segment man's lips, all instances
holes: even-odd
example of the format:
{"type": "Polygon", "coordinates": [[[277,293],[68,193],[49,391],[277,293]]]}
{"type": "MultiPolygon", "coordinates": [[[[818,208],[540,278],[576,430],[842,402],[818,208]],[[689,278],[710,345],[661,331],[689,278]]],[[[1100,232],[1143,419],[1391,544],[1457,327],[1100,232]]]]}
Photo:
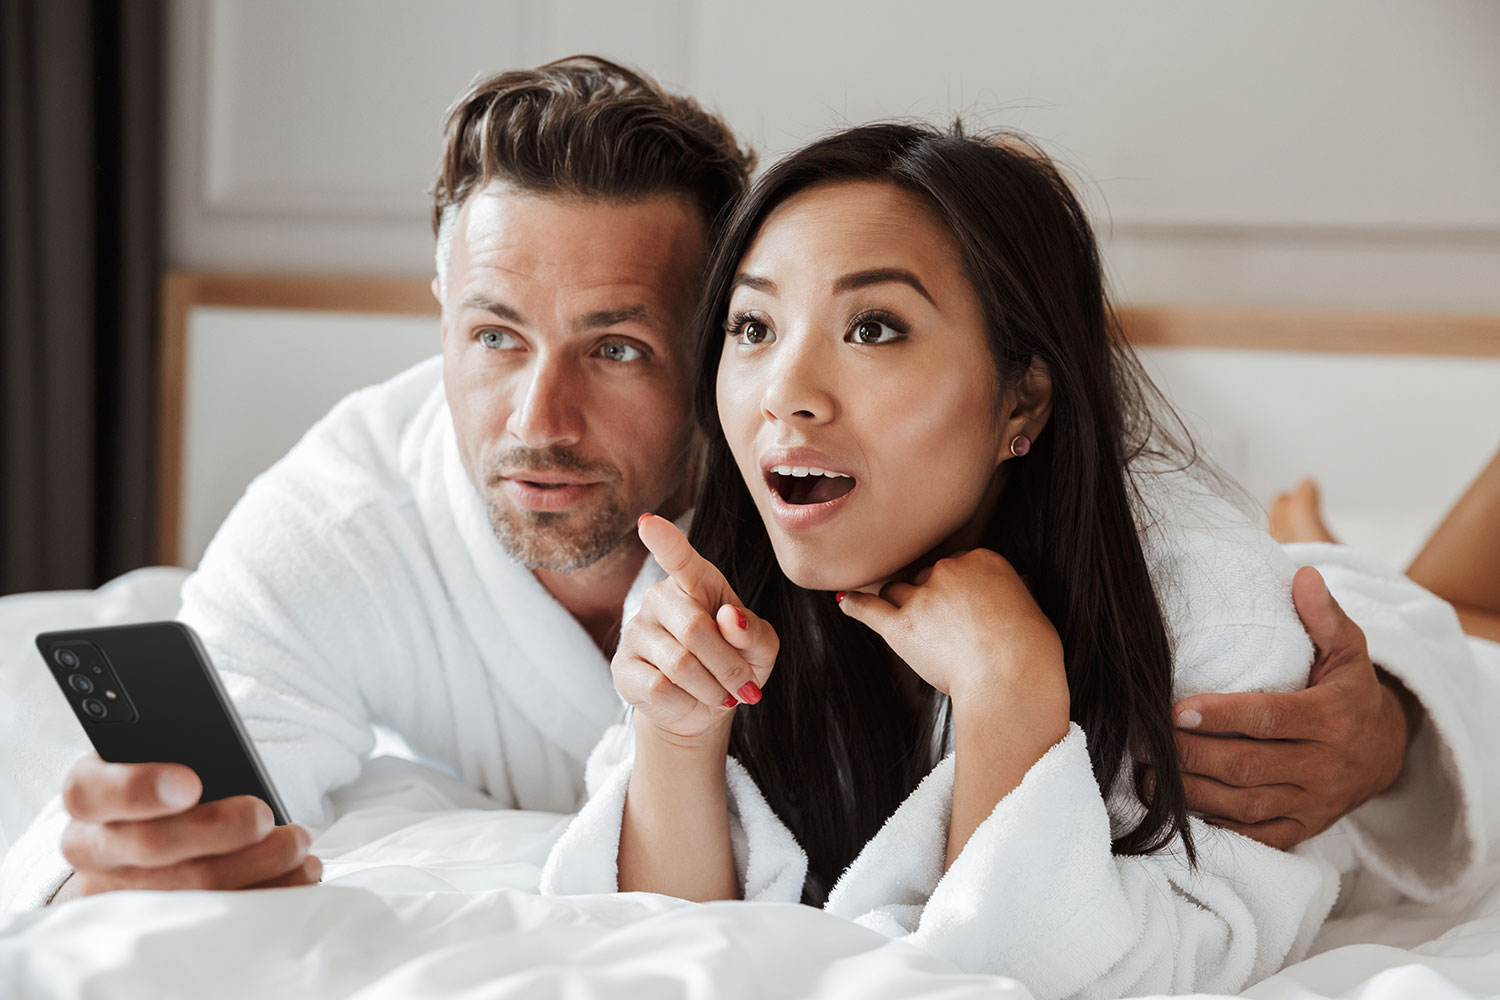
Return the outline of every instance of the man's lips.
{"type": "Polygon", "coordinates": [[[526,471],[511,474],[501,477],[501,486],[518,506],[532,511],[559,511],[571,508],[602,485],[597,481],[585,479],[574,474],[526,471]]]}

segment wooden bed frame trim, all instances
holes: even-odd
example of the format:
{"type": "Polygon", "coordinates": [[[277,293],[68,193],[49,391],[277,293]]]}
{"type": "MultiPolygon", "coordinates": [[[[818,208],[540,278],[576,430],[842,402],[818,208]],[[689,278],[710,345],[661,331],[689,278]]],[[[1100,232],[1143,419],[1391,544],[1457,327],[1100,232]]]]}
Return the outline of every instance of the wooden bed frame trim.
{"type": "MultiPolygon", "coordinates": [[[[159,564],[176,565],[179,558],[180,509],[187,332],[190,311],[202,307],[353,312],[438,316],[430,279],[269,274],[178,270],[165,275],[162,286],[156,523],[156,559],[159,564]]],[[[1277,350],[1374,354],[1500,358],[1500,317],[1279,308],[1158,305],[1129,305],[1117,310],[1126,335],[1133,344],[1189,348],[1277,350]]]]}

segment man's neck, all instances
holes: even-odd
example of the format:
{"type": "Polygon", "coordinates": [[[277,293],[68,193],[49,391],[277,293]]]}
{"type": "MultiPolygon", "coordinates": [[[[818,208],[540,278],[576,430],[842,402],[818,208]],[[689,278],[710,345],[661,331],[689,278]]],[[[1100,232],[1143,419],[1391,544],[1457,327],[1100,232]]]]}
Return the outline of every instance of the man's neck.
{"type": "Polygon", "coordinates": [[[533,573],[543,587],[574,617],[590,636],[606,658],[611,657],[617,644],[625,597],[639,574],[648,552],[638,540],[631,538],[601,560],[582,570],[563,572],[540,569],[533,573]]]}

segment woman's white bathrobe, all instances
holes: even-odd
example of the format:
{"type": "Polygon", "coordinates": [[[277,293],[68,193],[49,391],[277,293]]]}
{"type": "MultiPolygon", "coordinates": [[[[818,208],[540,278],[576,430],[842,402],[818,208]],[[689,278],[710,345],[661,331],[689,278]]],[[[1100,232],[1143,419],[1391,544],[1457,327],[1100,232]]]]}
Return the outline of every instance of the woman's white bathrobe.
{"type": "MultiPolygon", "coordinates": [[[[389,381],[345,398],[280,461],[253,483],[225,521],[184,590],[180,618],[199,632],[255,742],[293,819],[318,831],[334,818],[328,793],[356,779],[374,743],[372,723],[394,729],[419,754],[448,766],[467,784],[514,808],[568,813],[582,802],[584,762],[606,728],[624,716],[604,657],[580,625],[497,543],[480,497],[463,468],[442,386],[440,358],[432,358],[389,381]]],[[[28,908],[46,902],[70,871],[57,846],[66,817],[55,800],[19,838],[0,869],[0,909],[28,908]]],[[[654,562],[646,560],[645,583],[658,578],[654,562]]]]}
{"type": "MultiPolygon", "coordinates": [[[[1085,734],[1077,725],[1039,760],[978,828],[946,874],[943,869],[953,789],[953,754],[942,760],[864,848],[832,889],[826,909],[893,936],[909,938],[968,970],[1001,974],[1022,980],[1039,998],[1238,991],[1300,956],[1338,897],[1341,871],[1424,897],[1451,886],[1482,849],[1483,833],[1474,796],[1478,770],[1469,736],[1478,720],[1445,694],[1474,667],[1450,608],[1403,579],[1336,546],[1306,550],[1368,633],[1375,659],[1423,695],[1429,717],[1413,747],[1406,775],[1381,806],[1377,824],[1361,810],[1296,853],[1283,853],[1192,819],[1198,864],[1190,868],[1179,842],[1143,858],[1110,854],[1111,833],[1140,812],[1123,783],[1106,799],[1091,773],[1085,734]],[[1433,671],[1453,671],[1456,675],[1433,683],[1433,671]]],[[[1174,698],[1212,691],[1289,690],[1304,687],[1314,652],[1290,600],[1291,558],[1224,501],[1179,475],[1139,477],[1153,517],[1138,513],[1150,571],[1161,601],[1175,655],[1174,698]]],[[[556,846],[543,872],[543,892],[565,894],[616,891],[619,833],[635,747],[628,722],[608,732],[588,762],[589,801],[556,846]]],[[[805,855],[740,764],[731,757],[727,766],[733,856],[745,899],[798,901],[806,872],[805,855]]],[[[774,673],[766,697],[776,697],[774,673]]]]}

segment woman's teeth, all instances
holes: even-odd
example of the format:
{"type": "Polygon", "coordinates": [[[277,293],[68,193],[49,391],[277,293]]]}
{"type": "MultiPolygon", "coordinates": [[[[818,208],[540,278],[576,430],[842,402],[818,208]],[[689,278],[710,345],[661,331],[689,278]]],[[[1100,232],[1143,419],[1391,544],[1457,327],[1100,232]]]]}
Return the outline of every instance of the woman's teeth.
{"type": "Polygon", "coordinates": [[[824,470],[816,467],[809,467],[785,465],[776,465],[771,467],[771,471],[780,475],[796,477],[800,478],[810,476],[823,476],[833,478],[853,478],[846,474],[824,470]]]}
{"type": "Polygon", "coordinates": [[[851,492],[856,486],[855,479],[850,475],[813,467],[786,465],[775,465],[768,470],[767,481],[769,486],[784,502],[795,505],[817,504],[837,499],[851,492]]]}

